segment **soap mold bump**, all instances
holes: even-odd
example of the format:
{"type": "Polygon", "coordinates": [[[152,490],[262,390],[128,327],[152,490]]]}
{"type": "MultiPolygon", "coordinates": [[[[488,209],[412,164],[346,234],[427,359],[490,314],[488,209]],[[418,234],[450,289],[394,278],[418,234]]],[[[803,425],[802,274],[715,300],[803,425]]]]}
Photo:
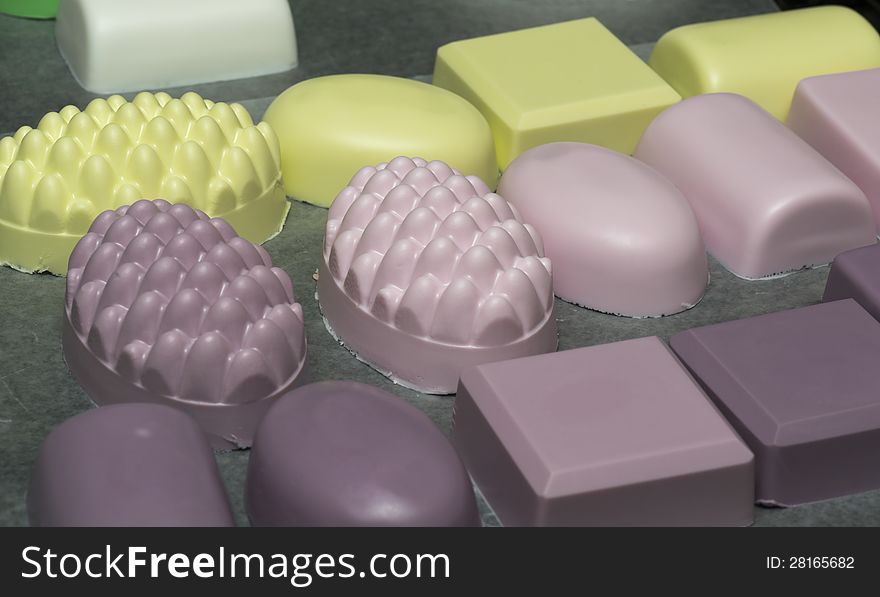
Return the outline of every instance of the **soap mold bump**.
{"type": "Polygon", "coordinates": [[[278,234],[290,208],[281,184],[279,142],[268,123],[255,124],[243,105],[209,101],[191,91],[176,99],[164,93],[141,93],[129,102],[119,95],[94,100],[83,110],[71,105],[45,115],[35,129],[24,125],[13,136],[0,139],[0,262],[26,272],[43,271],[64,275],[71,250],[100,212],[143,199],[163,198],[173,203],[185,203],[215,217],[223,217],[246,239],[260,243],[278,234]]]}
{"type": "Polygon", "coordinates": [[[284,271],[274,266],[265,249],[238,236],[229,223],[183,204],[143,200],[100,214],[70,256],[63,327],[64,355],[71,372],[96,403],[151,402],[177,407],[193,415],[218,449],[250,446],[255,428],[274,399],[305,381],[306,343],[302,306],[295,300],[292,283],[284,271]]]}
{"type": "Polygon", "coordinates": [[[494,193],[478,177],[462,175],[442,162],[398,156],[390,162],[362,168],[339,194],[329,209],[318,282],[319,300],[328,330],[359,358],[402,385],[425,392],[441,394],[454,392],[461,369],[479,363],[553,351],[557,343],[550,260],[544,257],[541,237],[506,200],[494,193]]]}

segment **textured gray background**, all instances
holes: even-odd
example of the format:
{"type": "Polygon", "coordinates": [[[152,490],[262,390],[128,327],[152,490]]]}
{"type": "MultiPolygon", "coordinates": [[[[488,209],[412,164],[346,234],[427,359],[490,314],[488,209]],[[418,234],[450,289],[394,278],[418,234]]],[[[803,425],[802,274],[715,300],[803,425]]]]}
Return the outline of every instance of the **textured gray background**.
{"type": "MultiPolygon", "coordinates": [[[[299,40],[300,67],[291,72],[259,78],[197,86],[197,92],[217,101],[242,101],[259,118],[270,98],[300,79],[337,72],[368,72],[421,77],[432,70],[435,47],[452,40],[586,16],[597,16],[618,36],[643,54],[664,31],[684,23],[775,10],[771,0],[619,0],[565,1],[497,0],[405,1],[401,0],[292,1],[299,40]]],[[[71,416],[92,406],[71,378],[61,358],[60,337],[64,279],[46,275],[27,275],[0,267],[0,525],[26,525],[24,502],[29,472],[41,440],[51,428],[71,416]]],[[[703,302],[689,312],[662,319],[634,320],[599,314],[557,301],[561,350],[648,335],[668,336],[686,328],[816,303],[821,296],[828,268],[805,271],[775,281],[743,282],[712,263],[712,280],[703,302]]],[[[306,316],[311,371],[314,379],[352,379],[381,386],[423,409],[444,431],[449,429],[453,399],[427,396],[394,385],[358,361],[331,339],[322,324],[314,297],[313,273],[318,264],[326,210],[294,202],[284,232],[265,245],[278,266],[290,273],[306,316]]],[[[44,113],[70,103],[82,106],[93,97],[74,82],[55,48],[51,23],[0,17],[0,131],[13,131],[22,124],[35,125],[44,113]]],[[[756,509],[756,525],[880,525],[880,491],[789,509],[756,509]]],[[[245,524],[241,492],[249,453],[238,451],[216,455],[240,523],[245,524]]],[[[498,524],[487,511],[486,524],[498,524]]]]}

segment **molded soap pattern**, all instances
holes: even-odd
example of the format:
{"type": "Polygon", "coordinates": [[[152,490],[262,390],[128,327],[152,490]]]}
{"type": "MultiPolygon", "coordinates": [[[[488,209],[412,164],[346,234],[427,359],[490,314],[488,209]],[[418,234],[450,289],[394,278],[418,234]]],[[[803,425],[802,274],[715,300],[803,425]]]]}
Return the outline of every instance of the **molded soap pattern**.
{"type": "Polygon", "coordinates": [[[138,401],[155,402],[181,408],[196,417],[216,448],[249,447],[255,428],[274,399],[304,381],[306,346],[302,307],[296,302],[289,275],[275,266],[264,249],[238,236],[227,222],[181,204],[144,200],[100,214],[71,255],[63,327],[64,356],[74,376],[97,404],[138,401]]]}
{"type": "Polygon", "coordinates": [[[247,110],[239,104],[215,103],[189,91],[178,100],[165,93],[140,93],[130,103],[118,95],[92,101],[83,112],[73,105],[45,115],[35,129],[24,125],[11,137],[0,139],[0,261],[23,271],[47,271],[64,275],[70,251],[100,211],[130,204],[142,198],[181,202],[228,220],[245,239],[260,243],[279,233],[290,208],[281,184],[279,143],[272,129],[265,123],[254,124],[247,110]]]}
{"type": "Polygon", "coordinates": [[[475,177],[461,175],[442,162],[399,157],[386,164],[360,169],[329,209],[318,287],[322,310],[333,333],[359,357],[399,383],[430,393],[453,393],[462,367],[483,362],[552,351],[557,345],[550,261],[543,256],[543,245],[538,231],[523,221],[516,209],[475,177]]]}

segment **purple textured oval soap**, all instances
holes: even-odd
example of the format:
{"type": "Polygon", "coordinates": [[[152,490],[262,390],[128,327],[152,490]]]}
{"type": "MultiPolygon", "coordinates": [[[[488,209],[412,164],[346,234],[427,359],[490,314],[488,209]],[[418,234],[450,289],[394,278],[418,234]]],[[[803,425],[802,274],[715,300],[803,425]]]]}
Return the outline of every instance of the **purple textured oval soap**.
{"type": "Polygon", "coordinates": [[[480,520],[470,479],[456,452],[444,435],[423,412],[381,389],[359,383],[334,381],[312,384],[299,388],[278,400],[259,426],[251,454],[246,485],[247,510],[252,524],[259,526],[479,526],[480,520]]]}
{"type": "Polygon", "coordinates": [[[33,470],[27,500],[29,520],[32,526],[234,526],[234,520],[221,478],[205,435],[191,417],[175,409],[160,405],[139,403],[112,405],[91,410],[71,418],[53,430],[44,441],[33,470]]]}
{"type": "Polygon", "coordinates": [[[488,188],[478,177],[462,175],[441,162],[399,157],[386,164],[360,169],[329,209],[318,286],[322,311],[331,332],[361,359],[403,385],[431,393],[454,393],[462,368],[482,363],[553,351],[557,343],[550,261],[543,256],[542,240],[533,227],[523,222],[515,208],[488,188]]]}
{"type": "Polygon", "coordinates": [[[302,308],[295,300],[292,284],[285,271],[275,267],[265,249],[239,237],[227,222],[181,204],[145,200],[100,214],[73,251],[69,263],[63,341],[65,359],[77,380],[97,404],[142,401],[159,403],[184,409],[196,418],[216,448],[249,447],[254,430],[273,399],[303,382],[306,348],[302,308]]]}

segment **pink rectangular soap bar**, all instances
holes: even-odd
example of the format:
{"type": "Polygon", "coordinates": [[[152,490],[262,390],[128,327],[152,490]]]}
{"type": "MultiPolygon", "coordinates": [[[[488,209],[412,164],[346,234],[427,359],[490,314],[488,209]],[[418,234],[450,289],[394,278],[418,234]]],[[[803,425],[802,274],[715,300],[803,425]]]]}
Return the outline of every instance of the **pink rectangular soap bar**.
{"type": "Polygon", "coordinates": [[[708,250],[726,267],[738,276],[749,279],[765,278],[831,262],[838,253],[875,242],[875,230],[868,200],[858,187],[804,141],[752,101],[738,95],[724,93],[692,97],[664,111],[647,127],[634,156],[661,172],[682,191],[694,209],[708,250]]]}
{"type": "Polygon", "coordinates": [[[471,475],[505,526],[601,525],[746,525],[753,519],[753,455],[725,421],[664,343],[656,337],[650,337],[483,365],[467,370],[462,376],[455,405],[453,440],[471,475]]]}
{"type": "Polygon", "coordinates": [[[880,68],[803,79],[797,88],[788,119],[788,126],[837,167],[860,187],[871,203],[875,223],[880,229],[880,119],[877,112],[880,107],[880,68]]]}

